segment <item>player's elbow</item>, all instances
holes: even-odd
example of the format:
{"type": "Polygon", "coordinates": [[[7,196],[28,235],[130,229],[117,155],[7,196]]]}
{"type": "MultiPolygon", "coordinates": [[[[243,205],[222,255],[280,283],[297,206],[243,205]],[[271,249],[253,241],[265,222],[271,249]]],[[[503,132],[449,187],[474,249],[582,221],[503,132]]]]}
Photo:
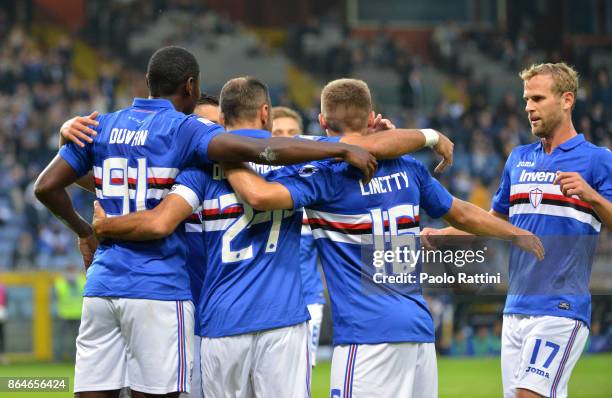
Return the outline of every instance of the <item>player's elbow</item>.
{"type": "Polygon", "coordinates": [[[464,201],[455,198],[446,220],[451,223],[451,225],[457,228],[462,230],[470,224],[470,212],[469,210],[470,204],[464,201]]]}
{"type": "Polygon", "coordinates": [[[274,209],[270,200],[269,195],[264,192],[253,191],[245,194],[242,198],[248,205],[254,209],[259,211],[263,211],[274,210],[274,209]]]}
{"type": "Polygon", "coordinates": [[[166,237],[173,233],[177,225],[174,225],[170,222],[166,220],[153,220],[148,221],[149,230],[149,234],[148,234],[151,239],[161,239],[166,237]]]}
{"type": "Polygon", "coordinates": [[[45,174],[41,174],[34,183],[34,187],[33,191],[35,196],[39,201],[44,202],[48,195],[54,191],[55,187],[49,177],[45,174]]]}

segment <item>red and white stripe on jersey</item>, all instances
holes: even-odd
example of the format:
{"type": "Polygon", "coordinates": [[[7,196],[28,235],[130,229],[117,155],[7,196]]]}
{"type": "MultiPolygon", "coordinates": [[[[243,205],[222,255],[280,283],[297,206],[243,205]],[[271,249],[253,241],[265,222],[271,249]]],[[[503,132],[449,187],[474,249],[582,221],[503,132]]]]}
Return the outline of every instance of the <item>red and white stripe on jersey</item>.
{"type": "Polygon", "coordinates": [[[202,221],[203,223],[202,214],[202,205],[196,209],[196,211],[188,217],[185,221],[185,231],[188,232],[203,233],[203,228],[202,221]]]}
{"type": "Polygon", "coordinates": [[[203,222],[203,231],[221,231],[226,229],[238,218],[243,214],[243,208],[241,204],[233,204],[221,210],[219,206],[219,199],[212,199],[204,200],[201,213],[203,222]]]}
{"type": "Polygon", "coordinates": [[[595,230],[599,232],[601,228],[601,221],[592,207],[587,203],[580,200],[577,196],[569,197],[564,196],[560,190],[559,186],[550,184],[515,184],[511,186],[509,217],[522,214],[537,214],[571,218],[577,221],[588,224],[595,230]]]}
{"type": "MultiPolygon", "coordinates": [[[[337,242],[355,244],[368,244],[373,242],[372,227],[372,217],[369,213],[361,214],[341,214],[317,211],[307,209],[306,211],[310,228],[314,239],[326,238],[337,242]]],[[[420,234],[420,224],[419,210],[419,206],[414,206],[415,218],[401,217],[396,220],[398,231],[406,233],[420,234]]],[[[385,218],[383,219],[385,233],[389,231],[389,221],[386,217],[386,213],[383,213],[385,218]]]]}
{"type": "MultiPolygon", "coordinates": [[[[146,199],[163,199],[173,185],[179,170],[178,168],[154,167],[147,167],[147,192],[146,199]]],[[[136,186],[138,174],[136,167],[128,167],[128,190],[130,199],[135,199],[136,195],[136,186]]],[[[103,198],[102,191],[102,167],[93,167],[95,187],[95,193],[98,198],[103,198]]],[[[111,183],[123,184],[123,176],[118,174],[115,178],[111,170],[111,183]]]]}
{"type": "MultiPolygon", "coordinates": [[[[220,210],[219,199],[212,199],[204,200],[201,213],[203,222],[203,231],[221,231],[225,230],[231,226],[233,222],[244,214],[244,209],[242,203],[235,203],[220,210]]],[[[272,211],[265,212],[258,212],[254,214],[248,226],[272,221],[272,211]]],[[[295,211],[291,210],[278,210],[283,212],[283,219],[291,217],[295,211]]],[[[238,200],[235,197],[233,202],[238,200]]]]}

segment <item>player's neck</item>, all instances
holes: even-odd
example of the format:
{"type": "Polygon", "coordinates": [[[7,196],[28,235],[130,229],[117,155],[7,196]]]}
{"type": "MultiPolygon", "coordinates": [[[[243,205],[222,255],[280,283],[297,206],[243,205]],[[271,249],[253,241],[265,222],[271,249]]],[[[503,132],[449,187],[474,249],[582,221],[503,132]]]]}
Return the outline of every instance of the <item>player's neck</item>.
{"type": "Polygon", "coordinates": [[[327,136],[332,137],[347,136],[354,135],[358,135],[362,136],[363,135],[367,135],[367,129],[363,131],[350,131],[338,132],[327,129],[326,132],[327,136]]]}
{"type": "Polygon", "coordinates": [[[230,125],[226,124],[225,126],[225,130],[228,131],[238,130],[249,129],[263,130],[265,128],[264,127],[257,123],[249,122],[242,122],[233,124],[230,125]]]}
{"type": "Polygon", "coordinates": [[[550,154],[554,149],[560,145],[576,136],[577,133],[570,118],[564,121],[557,126],[552,133],[549,138],[542,138],[541,141],[544,149],[547,154],[550,154]]]}
{"type": "Polygon", "coordinates": [[[155,96],[149,95],[148,99],[164,99],[170,101],[175,109],[176,110],[180,112],[187,113],[184,106],[183,102],[180,97],[180,96],[176,95],[164,96],[155,96]]]}

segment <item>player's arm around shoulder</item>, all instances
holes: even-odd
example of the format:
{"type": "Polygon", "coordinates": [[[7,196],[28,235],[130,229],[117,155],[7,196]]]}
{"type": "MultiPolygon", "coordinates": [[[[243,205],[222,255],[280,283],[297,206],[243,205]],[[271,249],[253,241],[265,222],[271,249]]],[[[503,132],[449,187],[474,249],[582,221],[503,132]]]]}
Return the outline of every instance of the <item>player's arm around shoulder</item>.
{"type": "Polygon", "coordinates": [[[94,201],[94,214],[92,224],[96,236],[100,239],[108,238],[124,240],[139,241],[159,239],[163,238],[171,234],[181,222],[185,220],[194,210],[193,206],[182,195],[168,195],[159,205],[152,209],[128,214],[123,216],[115,217],[108,217],[101,206],[98,201],[94,201]]]}
{"type": "Polygon", "coordinates": [[[381,125],[380,130],[373,126],[374,129],[368,135],[351,134],[343,136],[340,140],[340,142],[361,147],[367,150],[378,159],[393,159],[419,150],[425,147],[433,148],[431,149],[443,158],[434,171],[440,173],[452,166],[453,162],[454,144],[450,139],[440,132],[430,129],[397,129],[389,122],[381,125]]]}
{"type": "Polygon", "coordinates": [[[172,188],[170,192],[158,205],[151,209],[114,217],[108,217],[98,202],[94,202],[94,216],[92,224],[95,233],[100,239],[107,238],[136,241],[160,239],[172,234],[182,221],[186,219],[199,207],[203,200],[203,194],[207,181],[207,175],[201,170],[194,168],[189,168],[180,172],[176,179],[176,183],[172,188]]]}
{"type": "Polygon", "coordinates": [[[251,169],[248,165],[240,163],[224,163],[223,165],[225,176],[235,192],[238,194],[243,201],[256,210],[264,211],[280,209],[293,209],[293,199],[288,189],[282,184],[268,181],[251,169]]]}

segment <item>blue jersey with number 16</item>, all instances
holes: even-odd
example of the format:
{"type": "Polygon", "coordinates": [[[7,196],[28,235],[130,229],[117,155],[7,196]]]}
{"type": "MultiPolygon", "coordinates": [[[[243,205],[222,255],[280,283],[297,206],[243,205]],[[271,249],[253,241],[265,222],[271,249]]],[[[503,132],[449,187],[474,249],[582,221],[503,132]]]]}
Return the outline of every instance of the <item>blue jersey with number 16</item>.
{"type": "Polygon", "coordinates": [[[418,247],[420,213],[424,210],[432,217],[440,217],[447,213],[452,204],[452,196],[432,177],[421,163],[408,156],[381,162],[372,180],[367,186],[361,183],[362,174],[345,163],[315,162],[297,172],[273,179],[289,189],[295,208],[305,207],[325,275],[331,304],[334,338],[334,344],[372,344],[402,342],[434,342],[434,326],[427,304],[421,293],[419,285],[379,284],[374,274],[393,275],[403,273],[418,274],[420,267],[415,269],[388,264],[378,270],[369,256],[373,251],[391,250],[401,246],[418,247]]]}
{"type": "MultiPolygon", "coordinates": [[[[208,144],[213,137],[223,131],[222,127],[205,119],[186,115],[175,110],[171,102],[164,99],[135,99],[131,107],[112,113],[99,116],[96,136],[93,143],[80,148],[71,143],[60,148],[60,155],[81,177],[93,169],[96,187],[96,195],[107,215],[111,217],[155,207],[170,190],[179,171],[186,167],[208,163],[208,144]]],[[[84,296],[97,296],[173,300],[184,300],[191,299],[189,276],[185,265],[186,249],[183,228],[167,237],[156,241],[131,242],[107,239],[101,243],[88,270],[84,296]]]]}

